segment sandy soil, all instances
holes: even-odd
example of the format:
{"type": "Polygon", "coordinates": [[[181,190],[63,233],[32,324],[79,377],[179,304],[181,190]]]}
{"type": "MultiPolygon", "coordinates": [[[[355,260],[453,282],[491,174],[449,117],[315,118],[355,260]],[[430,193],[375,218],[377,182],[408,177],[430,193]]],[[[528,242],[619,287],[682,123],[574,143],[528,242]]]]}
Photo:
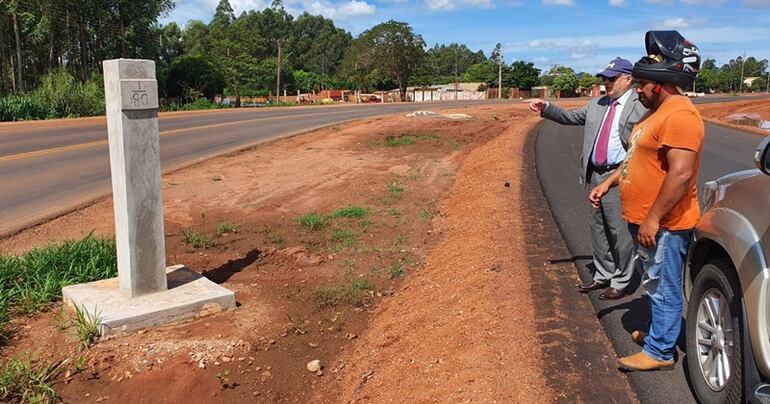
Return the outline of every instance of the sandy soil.
{"type": "MultiPolygon", "coordinates": [[[[214,159],[164,176],[167,263],[182,263],[235,291],[239,308],[197,321],[101,341],[87,351],[79,351],[70,329],[63,326],[58,305],[35,317],[13,319],[13,340],[0,351],[2,358],[34,352],[38,361],[83,358],[83,371],[71,367],[53,385],[63,402],[105,401],[116,402],[312,402],[467,401],[554,401],[556,396],[544,377],[545,364],[536,329],[523,226],[511,204],[520,195],[521,150],[529,128],[538,120],[521,104],[456,111],[474,116],[468,120],[396,116],[376,118],[329,128],[214,159]],[[360,304],[318,308],[313,293],[321,285],[345,285],[352,278],[366,278],[374,288],[360,304]],[[371,208],[370,220],[337,219],[318,232],[300,229],[295,218],[310,212],[325,213],[354,204],[371,208]],[[193,229],[211,237],[216,246],[194,249],[180,241],[182,229],[193,229]],[[237,233],[215,236],[215,227],[224,220],[240,227],[237,233]],[[415,136],[414,144],[389,148],[386,141],[406,135],[415,136]],[[325,363],[321,376],[306,371],[305,365],[315,358],[325,363]],[[343,229],[355,239],[346,245],[335,236],[343,229]]],[[[108,236],[113,232],[112,201],[103,201],[0,241],[0,250],[18,253],[50,241],[81,237],[90,232],[108,236]]]]}

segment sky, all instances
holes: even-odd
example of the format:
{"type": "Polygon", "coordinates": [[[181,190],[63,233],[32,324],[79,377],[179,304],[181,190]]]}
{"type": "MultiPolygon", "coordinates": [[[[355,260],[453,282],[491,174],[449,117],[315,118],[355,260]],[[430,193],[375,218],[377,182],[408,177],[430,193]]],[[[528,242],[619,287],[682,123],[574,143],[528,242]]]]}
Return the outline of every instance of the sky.
{"type": "MultiPolygon", "coordinates": [[[[347,30],[355,36],[379,23],[392,19],[409,23],[417,34],[421,35],[429,47],[436,44],[463,43],[473,51],[482,50],[488,57],[498,42],[502,44],[505,61],[523,60],[532,62],[539,68],[546,70],[555,65],[570,66],[578,72],[599,73],[614,57],[622,57],[634,62],[644,55],[644,33],[649,30],[675,29],[699,47],[702,57],[716,59],[718,66],[744,54],[762,59],[770,59],[770,0],[284,0],[285,9],[295,17],[305,11],[332,19],[336,26],[347,30]]],[[[174,21],[182,27],[190,20],[210,21],[219,0],[176,0],[175,9],[161,19],[162,25],[174,21]]],[[[268,7],[271,0],[229,0],[237,16],[244,11],[268,7]]]]}

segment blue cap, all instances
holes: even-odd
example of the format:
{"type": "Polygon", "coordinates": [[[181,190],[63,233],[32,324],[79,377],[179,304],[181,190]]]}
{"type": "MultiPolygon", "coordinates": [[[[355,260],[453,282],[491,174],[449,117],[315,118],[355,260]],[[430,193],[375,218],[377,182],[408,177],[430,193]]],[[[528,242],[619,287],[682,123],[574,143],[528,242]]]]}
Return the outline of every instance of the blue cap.
{"type": "Polygon", "coordinates": [[[633,66],[628,60],[624,59],[618,57],[612,60],[607,66],[604,71],[601,72],[596,75],[598,77],[602,77],[613,78],[622,73],[632,74],[633,66]]]}

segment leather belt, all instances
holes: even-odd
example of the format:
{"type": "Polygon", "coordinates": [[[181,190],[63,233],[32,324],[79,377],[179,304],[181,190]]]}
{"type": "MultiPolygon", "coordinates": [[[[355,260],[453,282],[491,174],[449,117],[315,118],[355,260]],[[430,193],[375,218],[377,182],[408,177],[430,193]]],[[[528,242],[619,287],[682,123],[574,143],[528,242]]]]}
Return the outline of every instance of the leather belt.
{"type": "Polygon", "coordinates": [[[597,166],[593,165],[592,166],[592,171],[600,175],[602,175],[606,173],[614,170],[621,165],[620,164],[619,162],[618,164],[597,166]]]}

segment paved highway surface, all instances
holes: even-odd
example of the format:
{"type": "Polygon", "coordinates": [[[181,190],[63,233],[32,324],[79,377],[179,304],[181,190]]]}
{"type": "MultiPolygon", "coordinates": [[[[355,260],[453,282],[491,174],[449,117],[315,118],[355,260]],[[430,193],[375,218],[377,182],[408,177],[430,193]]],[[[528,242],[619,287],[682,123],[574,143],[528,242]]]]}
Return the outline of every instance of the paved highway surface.
{"type": "MultiPolygon", "coordinates": [[[[20,124],[0,124],[0,235],[7,234],[40,221],[76,208],[110,192],[110,176],[106,121],[102,118],[80,120],[43,121],[20,124]]],[[[426,103],[382,104],[224,110],[177,114],[164,114],[159,117],[161,164],[164,172],[220,154],[270,140],[341,122],[386,114],[445,107],[461,108],[467,105],[479,105],[480,101],[451,101],[426,103]]],[[[485,103],[511,102],[492,100],[485,103]]]]}
{"type": "MultiPolygon", "coordinates": [[[[583,280],[589,279],[589,272],[586,266],[591,260],[591,245],[588,220],[590,208],[587,201],[588,191],[578,184],[578,159],[582,145],[583,127],[563,126],[550,122],[545,122],[539,127],[535,144],[538,177],[555,219],[583,280]]],[[[758,135],[708,124],[699,179],[699,190],[704,182],[734,171],[753,168],[753,154],[762,137],[758,135]]],[[[639,348],[630,339],[630,332],[644,327],[648,320],[647,302],[643,296],[643,291],[640,287],[632,296],[616,301],[603,301],[598,299],[598,292],[590,295],[597,313],[584,313],[588,316],[596,315],[607,331],[618,355],[623,356],[638,352],[639,348]]],[[[688,403],[694,400],[683,371],[685,346],[681,340],[679,356],[675,372],[630,373],[628,378],[642,403],[688,403]]]]}

